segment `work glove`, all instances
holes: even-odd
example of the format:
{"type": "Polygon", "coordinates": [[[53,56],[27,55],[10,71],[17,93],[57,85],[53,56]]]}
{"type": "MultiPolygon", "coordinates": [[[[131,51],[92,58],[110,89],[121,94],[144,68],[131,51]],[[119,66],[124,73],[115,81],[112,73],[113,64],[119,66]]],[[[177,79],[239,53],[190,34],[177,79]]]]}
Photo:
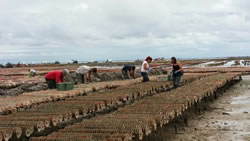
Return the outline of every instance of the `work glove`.
{"type": "Polygon", "coordinates": [[[149,71],[152,72],[153,70],[153,68],[149,68],[149,71]]]}

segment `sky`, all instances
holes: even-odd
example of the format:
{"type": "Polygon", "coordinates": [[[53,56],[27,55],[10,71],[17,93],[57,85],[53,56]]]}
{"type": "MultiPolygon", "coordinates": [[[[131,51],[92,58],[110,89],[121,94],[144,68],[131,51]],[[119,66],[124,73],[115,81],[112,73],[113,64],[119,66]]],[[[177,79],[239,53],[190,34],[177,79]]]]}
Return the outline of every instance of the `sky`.
{"type": "Polygon", "coordinates": [[[68,61],[73,59],[81,61],[102,60],[110,59],[115,60],[129,60],[143,58],[147,56],[168,58],[174,56],[178,58],[197,58],[214,57],[237,56],[250,56],[250,0],[0,0],[0,63],[13,62],[29,62],[60,61],[68,61]]]}

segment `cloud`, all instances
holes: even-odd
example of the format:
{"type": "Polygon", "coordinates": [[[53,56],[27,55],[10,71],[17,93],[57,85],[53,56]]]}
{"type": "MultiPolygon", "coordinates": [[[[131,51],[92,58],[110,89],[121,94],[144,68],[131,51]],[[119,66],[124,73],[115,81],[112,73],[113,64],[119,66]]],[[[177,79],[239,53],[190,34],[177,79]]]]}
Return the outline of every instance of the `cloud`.
{"type": "Polygon", "coordinates": [[[247,0],[207,0],[203,1],[195,0],[178,0],[174,1],[170,0],[135,0],[131,1],[113,0],[76,0],[72,1],[62,0],[38,0],[34,1],[30,0],[10,0],[6,1],[0,1],[0,55],[3,62],[11,60],[19,61],[49,61],[60,60],[64,61],[72,59],[85,60],[104,60],[108,58],[114,59],[132,59],[143,58],[149,55],[156,57],[162,56],[167,57],[175,56],[184,58],[189,57],[211,57],[247,55],[250,50],[250,39],[248,39],[250,35],[250,2],[247,0]]]}

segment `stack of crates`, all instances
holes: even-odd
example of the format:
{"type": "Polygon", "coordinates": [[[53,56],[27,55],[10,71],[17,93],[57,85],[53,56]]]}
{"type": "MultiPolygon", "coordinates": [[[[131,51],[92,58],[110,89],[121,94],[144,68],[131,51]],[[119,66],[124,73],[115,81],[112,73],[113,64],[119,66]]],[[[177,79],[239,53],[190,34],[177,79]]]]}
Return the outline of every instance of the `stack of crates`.
{"type": "Polygon", "coordinates": [[[74,86],[74,83],[72,82],[63,82],[65,83],[61,83],[57,84],[57,89],[58,91],[62,91],[73,90],[74,86]]]}

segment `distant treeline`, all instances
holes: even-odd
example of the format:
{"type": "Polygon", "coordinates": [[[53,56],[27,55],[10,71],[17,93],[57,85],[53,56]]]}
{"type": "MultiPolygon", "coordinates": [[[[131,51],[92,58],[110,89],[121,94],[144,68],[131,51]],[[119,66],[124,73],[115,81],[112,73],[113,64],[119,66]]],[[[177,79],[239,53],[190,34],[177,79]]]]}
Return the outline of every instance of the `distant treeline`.
{"type": "MultiPolygon", "coordinates": [[[[6,68],[25,67],[40,67],[53,66],[63,66],[73,64],[83,65],[94,66],[107,66],[105,67],[114,66],[122,66],[127,64],[134,65],[142,65],[140,64],[144,61],[142,60],[138,59],[134,61],[120,62],[113,62],[109,60],[108,60],[104,62],[92,61],[94,62],[79,63],[79,61],[75,60],[70,61],[72,62],[66,63],[62,63],[58,61],[45,63],[37,64],[24,64],[20,62],[16,64],[15,63],[11,63],[9,62],[4,65],[2,64],[0,64],[0,68],[6,68]]],[[[193,66],[195,63],[198,64],[211,61],[225,61],[227,62],[233,60],[243,60],[248,61],[250,60],[250,56],[240,56],[238,57],[222,57],[212,58],[188,59],[183,59],[179,58],[178,61],[179,59],[182,63],[187,64],[191,63],[193,66]]],[[[154,63],[164,63],[169,64],[170,62],[170,60],[168,60],[162,57],[163,58],[155,58],[153,62],[154,63]]]]}

